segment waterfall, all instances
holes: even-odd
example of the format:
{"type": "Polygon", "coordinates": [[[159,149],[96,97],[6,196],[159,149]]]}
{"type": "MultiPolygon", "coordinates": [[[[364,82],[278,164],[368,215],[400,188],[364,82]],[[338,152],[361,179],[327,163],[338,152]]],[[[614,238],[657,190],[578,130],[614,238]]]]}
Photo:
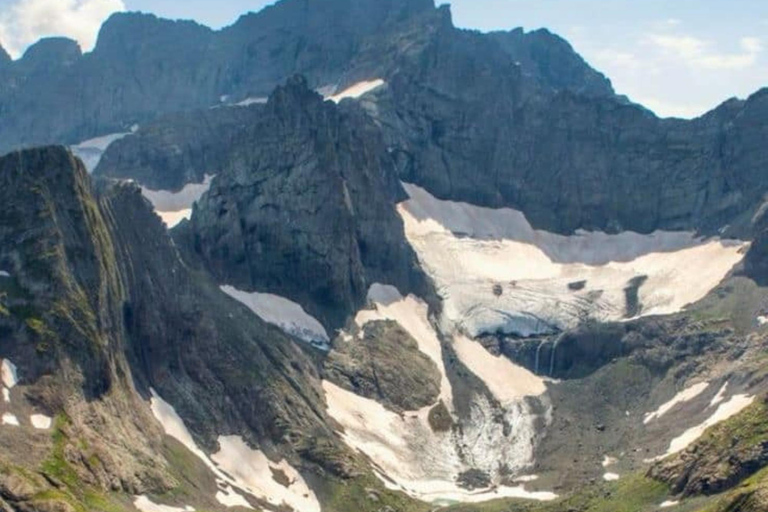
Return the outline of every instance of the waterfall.
{"type": "Polygon", "coordinates": [[[539,375],[540,362],[540,354],[542,349],[545,344],[549,342],[549,340],[545,339],[540,342],[540,343],[537,349],[535,359],[535,368],[534,373],[535,375],[539,375]]]}
{"type": "Polygon", "coordinates": [[[553,377],[555,362],[556,350],[563,336],[564,335],[560,335],[553,343],[552,350],[551,348],[550,362],[549,377],[553,377]]]}

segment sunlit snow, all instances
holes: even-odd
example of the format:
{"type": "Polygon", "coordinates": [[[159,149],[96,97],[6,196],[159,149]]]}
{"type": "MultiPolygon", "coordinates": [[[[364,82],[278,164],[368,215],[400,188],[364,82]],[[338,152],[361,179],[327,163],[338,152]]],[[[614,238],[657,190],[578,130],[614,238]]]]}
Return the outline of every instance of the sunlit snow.
{"type": "Polygon", "coordinates": [[[17,427],[21,425],[20,424],[16,416],[10,413],[4,413],[2,416],[2,424],[5,425],[13,426],[17,427]]]}
{"type": "Polygon", "coordinates": [[[243,292],[231,286],[222,286],[220,290],[243,304],[263,320],[280,328],[288,334],[323,350],[329,350],[329,337],[325,329],[320,322],[306,312],[300,305],[285,298],[273,294],[243,292]]]}
{"type": "Polygon", "coordinates": [[[52,418],[41,414],[35,414],[30,417],[30,421],[32,425],[35,429],[42,430],[47,430],[51,428],[52,422],[52,418]]]}
{"type": "Polygon", "coordinates": [[[499,331],[524,336],[556,332],[574,327],[585,320],[616,321],[639,315],[671,314],[702,298],[718,284],[743,257],[747,243],[715,239],[699,240],[690,232],[659,232],[648,235],[627,232],[616,235],[581,231],[569,236],[534,230],[521,212],[509,209],[489,209],[462,203],[438,200],[421,188],[405,184],[410,199],[398,207],[405,224],[407,238],[416,251],[423,268],[435,281],[439,295],[444,299],[444,316],[471,337],[499,331]],[[637,311],[632,311],[626,295],[634,279],[639,281],[637,311]]]}
{"type": "Polygon", "coordinates": [[[111,144],[134,133],[138,130],[138,126],[133,126],[129,132],[124,132],[111,134],[98,137],[84,141],[70,147],[73,154],[82,160],[88,172],[91,173],[96,169],[103,155],[111,144]]]}
{"type": "Polygon", "coordinates": [[[384,85],[385,81],[381,79],[375,79],[360,82],[355,84],[340,92],[326,97],[326,99],[338,103],[347,98],[356,99],[384,85]]]}
{"type": "Polygon", "coordinates": [[[646,414],[644,418],[644,424],[648,424],[652,421],[662,417],[677,405],[693,400],[706,390],[709,386],[709,382],[703,382],[694,385],[680,392],[669,401],[659,407],[656,411],[646,414]]]}
{"type": "Polygon", "coordinates": [[[153,503],[148,497],[141,495],[143,496],[137,496],[134,501],[134,506],[142,512],[194,512],[195,509],[190,507],[180,508],[153,503]]]}
{"type": "Polygon", "coordinates": [[[245,492],[276,505],[288,505],[297,512],[320,512],[319,502],[299,473],[285,461],[272,462],[259,451],[251,449],[238,436],[219,437],[220,451],[209,457],[198,447],[183,421],[172,406],[160,398],[152,389],[151,408],[155,417],[163,427],[166,434],[178,441],[202,461],[212,472],[223,490],[219,490],[215,497],[219,503],[229,507],[240,506],[252,508],[238,492],[245,492]],[[291,483],[286,487],[279,484],[274,478],[272,470],[279,471],[286,475],[291,483]],[[269,481],[263,480],[265,475],[269,476],[269,481]]]}
{"type": "Polygon", "coordinates": [[[738,414],[754,402],[755,397],[746,395],[736,395],[726,402],[720,405],[713,415],[701,424],[690,429],[678,437],[672,440],[668,449],[664,457],[677,453],[685,449],[702,436],[707,429],[738,414]]]}
{"type": "Polygon", "coordinates": [[[210,188],[214,175],[205,175],[203,183],[192,183],[185,185],[183,189],[177,192],[158,190],[152,190],[142,186],[142,193],[153,205],[157,214],[161,217],[163,221],[169,229],[179,224],[182,220],[189,219],[192,213],[192,207],[210,188]]]}
{"type": "Polygon", "coordinates": [[[3,359],[0,368],[0,375],[2,378],[2,382],[7,389],[11,389],[17,385],[18,381],[18,376],[17,367],[8,359],[3,359]]]}

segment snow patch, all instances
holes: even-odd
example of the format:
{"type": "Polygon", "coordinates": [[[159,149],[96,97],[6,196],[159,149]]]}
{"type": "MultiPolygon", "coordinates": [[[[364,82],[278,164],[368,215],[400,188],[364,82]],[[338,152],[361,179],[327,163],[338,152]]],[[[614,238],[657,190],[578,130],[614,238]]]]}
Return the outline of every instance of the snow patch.
{"type": "Polygon", "coordinates": [[[680,504],[680,502],[678,501],[666,501],[660,504],[660,508],[668,508],[676,506],[680,504]]]}
{"type": "Polygon", "coordinates": [[[142,512],[194,512],[195,509],[190,507],[181,508],[157,504],[151,501],[147,496],[142,495],[135,497],[134,506],[142,512]]]}
{"type": "Polygon", "coordinates": [[[42,430],[47,430],[51,428],[52,422],[52,418],[41,414],[35,414],[30,417],[30,421],[32,425],[35,429],[42,430]]]}
{"type": "Polygon", "coordinates": [[[701,424],[690,429],[678,437],[672,440],[668,450],[663,458],[679,452],[686,448],[702,436],[707,429],[738,414],[754,402],[755,397],[746,395],[735,395],[727,402],[721,404],[713,415],[701,424]]]}
{"type": "Polygon", "coordinates": [[[658,232],[647,235],[627,232],[616,235],[582,231],[566,236],[533,229],[522,213],[511,209],[489,209],[462,203],[438,200],[419,187],[403,184],[411,198],[398,206],[409,242],[414,248],[425,271],[432,277],[443,300],[445,318],[473,338],[484,333],[500,331],[523,336],[551,333],[574,327],[589,317],[598,321],[621,321],[632,315],[648,316],[674,313],[702,298],[720,282],[735,264],[743,259],[744,242],[697,239],[692,232],[658,232]],[[637,286],[638,304],[633,308],[628,302],[626,289],[639,280],[641,284],[637,286]]]}
{"type": "Polygon", "coordinates": [[[87,140],[70,147],[70,149],[74,155],[82,160],[89,174],[93,172],[100,162],[103,155],[111,144],[132,134],[138,130],[138,125],[134,125],[129,132],[114,133],[87,140]]]}
{"type": "Polygon", "coordinates": [[[18,373],[17,368],[11,361],[7,359],[2,359],[2,365],[0,365],[0,375],[2,379],[3,384],[9,389],[14,388],[18,383],[18,373]]]}
{"type": "Polygon", "coordinates": [[[10,413],[4,413],[2,417],[2,425],[16,426],[16,427],[20,426],[20,424],[16,416],[10,413]]]}
{"type": "Polygon", "coordinates": [[[347,98],[356,99],[384,85],[385,81],[381,79],[373,79],[375,80],[362,81],[351,86],[339,93],[327,97],[325,99],[338,103],[347,98]]]}
{"type": "Polygon", "coordinates": [[[239,107],[247,107],[256,104],[265,104],[268,102],[268,98],[264,97],[249,97],[235,104],[234,106],[239,107]]]}
{"type": "Polygon", "coordinates": [[[459,358],[465,366],[482,380],[497,400],[504,404],[516,401],[527,396],[540,396],[546,392],[546,387],[543,380],[524,368],[515,364],[505,357],[501,356],[497,357],[488,352],[482,345],[462,335],[455,335],[453,346],[459,358]]]}
{"type": "Polygon", "coordinates": [[[2,389],[3,399],[5,403],[10,403],[10,390],[4,387],[2,389]]]}
{"type": "Polygon", "coordinates": [[[191,218],[192,210],[193,206],[210,188],[214,175],[205,175],[203,183],[192,183],[185,185],[180,191],[175,192],[160,190],[152,190],[142,186],[141,188],[143,196],[152,204],[156,211],[168,228],[171,228],[177,225],[183,220],[191,218]]]}
{"type": "Polygon", "coordinates": [[[618,459],[606,455],[601,465],[605,468],[609,467],[618,463],[618,459]]]}
{"type": "Polygon", "coordinates": [[[277,326],[288,334],[314,346],[319,349],[326,351],[330,349],[330,339],[325,329],[320,322],[310,315],[298,304],[286,298],[272,294],[243,292],[231,286],[222,286],[221,290],[250,309],[254,313],[266,322],[277,326]]]}
{"type": "Polygon", "coordinates": [[[661,417],[674,408],[676,405],[690,401],[702,394],[709,386],[709,382],[703,382],[694,385],[680,392],[669,401],[659,407],[656,411],[646,414],[643,421],[646,425],[655,420],[661,417]]]}
{"type": "Polygon", "coordinates": [[[758,316],[757,319],[757,321],[760,326],[765,326],[767,323],[768,325],[768,316],[758,316]]]}
{"type": "Polygon", "coordinates": [[[230,475],[247,491],[255,496],[260,496],[271,504],[277,506],[287,505],[299,512],[321,512],[320,505],[316,497],[299,473],[285,461],[275,463],[269,460],[261,451],[250,449],[240,437],[231,436],[219,438],[220,451],[210,458],[225,472],[230,475]],[[287,478],[288,486],[284,486],[275,479],[273,472],[281,473],[287,478]]]}
{"type": "Polygon", "coordinates": [[[9,272],[5,271],[0,271],[0,277],[5,278],[10,278],[11,276],[9,272]]]}
{"type": "Polygon", "coordinates": [[[620,479],[620,475],[613,473],[606,473],[602,476],[604,480],[610,482],[617,481],[620,479]]]}
{"type": "Polygon", "coordinates": [[[721,388],[718,392],[716,396],[714,397],[710,403],[710,407],[713,407],[723,402],[729,383],[727,381],[721,388]]]}
{"type": "Polygon", "coordinates": [[[209,458],[196,444],[183,421],[172,406],[160,398],[152,389],[151,407],[153,414],[163,427],[166,434],[174,438],[205,463],[217,479],[220,489],[216,495],[217,501],[226,506],[240,506],[252,508],[243,497],[235,489],[241,490],[275,505],[287,504],[297,512],[320,512],[319,502],[299,473],[285,461],[275,463],[270,461],[260,451],[250,449],[240,437],[219,437],[220,451],[209,458]],[[290,483],[288,487],[283,487],[274,480],[272,470],[279,471],[286,475],[290,483]]]}

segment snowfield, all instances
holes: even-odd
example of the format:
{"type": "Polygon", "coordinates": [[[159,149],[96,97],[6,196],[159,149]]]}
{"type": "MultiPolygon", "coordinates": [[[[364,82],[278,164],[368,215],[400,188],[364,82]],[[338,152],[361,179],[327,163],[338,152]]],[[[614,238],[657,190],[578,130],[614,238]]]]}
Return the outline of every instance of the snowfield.
{"type": "Polygon", "coordinates": [[[575,326],[589,318],[601,321],[618,321],[640,316],[672,314],[699,300],[712,290],[743,257],[747,242],[697,239],[691,232],[660,232],[644,235],[628,232],[616,235],[580,231],[570,237],[533,229],[522,213],[511,209],[489,209],[462,203],[438,200],[419,187],[403,184],[411,198],[398,206],[408,238],[426,272],[432,277],[443,300],[445,319],[473,338],[484,333],[501,332],[523,336],[555,333],[575,326]]]}
{"type": "Polygon", "coordinates": [[[367,295],[372,308],[360,311],[356,317],[356,325],[361,329],[369,322],[380,320],[393,320],[413,336],[422,352],[435,362],[441,374],[440,399],[448,408],[462,428],[446,432],[433,432],[427,417],[432,406],[400,415],[388,410],[374,400],[362,397],[328,382],[323,383],[329,414],[344,428],[340,435],[350,447],[367,455],[375,464],[377,474],[388,488],[402,491],[415,498],[430,503],[479,502],[506,497],[546,500],[555,499],[556,495],[546,492],[528,492],[523,487],[499,485],[500,467],[506,467],[511,475],[522,474],[532,463],[536,436],[535,427],[536,417],[523,397],[543,394],[546,390],[541,380],[510,362],[490,356],[480,345],[461,337],[451,338],[457,353],[488,387],[494,398],[503,405],[497,406],[483,393],[472,398],[470,418],[456,418],[454,408],[453,393],[443,359],[443,348],[438,334],[428,316],[428,305],[414,296],[403,297],[394,287],[375,284],[367,295]],[[490,475],[494,483],[490,488],[470,491],[457,485],[458,476],[469,469],[478,469],[490,475]]]}
{"type": "Polygon", "coordinates": [[[74,155],[82,160],[89,174],[93,172],[100,162],[103,155],[111,144],[138,131],[138,126],[134,125],[129,132],[114,133],[98,137],[81,142],[79,144],[69,147],[74,155]]]}
{"type": "Polygon", "coordinates": [[[646,414],[644,418],[644,424],[649,424],[650,422],[663,416],[677,405],[693,400],[706,390],[709,386],[709,382],[703,382],[694,385],[682,391],[669,401],[659,407],[656,411],[646,414]]]}
{"type": "Polygon", "coordinates": [[[703,423],[688,430],[678,437],[672,440],[666,453],[662,458],[680,452],[689,446],[701,437],[708,428],[728,419],[738,414],[752,404],[755,400],[755,396],[741,395],[736,395],[726,402],[721,404],[713,414],[703,423]]]}
{"type": "Polygon", "coordinates": [[[283,297],[271,294],[243,292],[231,286],[221,286],[222,291],[247,307],[264,321],[278,327],[288,334],[314,346],[319,349],[327,351],[330,347],[330,339],[325,329],[320,322],[310,315],[298,304],[283,297]]]}
{"type": "MultiPolygon", "coordinates": [[[[220,489],[215,497],[219,503],[228,507],[239,506],[251,508],[241,493],[246,493],[277,506],[289,506],[296,512],[321,512],[318,500],[299,473],[285,461],[272,462],[262,453],[247,446],[241,438],[233,436],[219,437],[220,451],[209,458],[196,444],[186,426],[173,407],[162,399],[155,391],[151,390],[152,396],[150,404],[153,414],[162,426],[166,434],[175,439],[206,464],[216,478],[220,489]],[[286,476],[289,483],[287,488],[275,479],[274,472],[279,472],[286,476]]],[[[178,509],[166,509],[158,512],[173,512],[178,509]]]]}
{"type": "Polygon", "coordinates": [[[192,210],[193,206],[210,188],[214,175],[205,175],[203,183],[197,184],[194,183],[188,184],[180,191],[176,192],[151,190],[145,187],[141,187],[143,196],[152,204],[158,214],[169,229],[177,225],[183,220],[187,220],[191,218],[192,210]]]}
{"type": "Polygon", "coordinates": [[[338,103],[347,98],[356,99],[386,84],[386,82],[381,79],[374,79],[372,80],[364,81],[357,83],[338,93],[326,97],[325,99],[338,103]]]}

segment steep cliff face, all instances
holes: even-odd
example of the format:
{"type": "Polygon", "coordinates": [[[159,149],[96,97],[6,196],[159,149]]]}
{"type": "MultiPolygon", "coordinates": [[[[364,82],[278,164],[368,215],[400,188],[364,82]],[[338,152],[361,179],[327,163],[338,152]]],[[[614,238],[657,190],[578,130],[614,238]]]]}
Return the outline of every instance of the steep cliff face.
{"type": "Polygon", "coordinates": [[[217,175],[225,165],[235,142],[242,140],[241,134],[262,115],[263,106],[256,104],[251,106],[208,109],[169,115],[142,127],[135,133],[112,143],[104,154],[94,174],[98,176],[120,179],[131,179],[152,190],[178,191],[188,183],[202,183],[207,175],[217,175]]]}
{"type": "MultiPolygon", "coordinates": [[[[0,356],[3,360],[3,389],[9,386],[6,367],[19,377],[2,406],[5,416],[21,423],[18,428],[3,421],[1,442],[5,450],[0,458],[4,475],[14,467],[41,472],[54,482],[63,479],[64,502],[79,502],[87,489],[120,491],[131,494],[160,493],[179,487],[177,462],[165,458],[162,429],[151,413],[147,402],[151,389],[176,407],[198,444],[210,454],[219,450],[220,436],[235,435],[275,457],[283,457],[312,473],[321,465],[335,474],[348,474],[352,457],[338,445],[329,426],[317,370],[309,357],[283,332],[268,325],[219,290],[206,276],[195,273],[182,261],[164,227],[135,185],[118,185],[95,191],[81,163],[62,147],[13,153],[0,161],[0,196],[5,206],[0,213],[0,356]],[[299,456],[315,463],[301,466],[299,456]]],[[[44,493],[47,485],[30,480],[35,492],[44,493]]],[[[29,501],[29,496],[3,495],[7,500],[29,501]]]]}
{"type": "Polygon", "coordinates": [[[103,134],[123,131],[134,124],[150,121],[159,114],[213,106],[225,100],[239,101],[250,96],[265,96],[278,84],[297,72],[308,76],[313,87],[334,86],[340,81],[351,58],[364,38],[416,13],[434,8],[431,0],[419,0],[307,2],[303,0],[284,1],[259,13],[244,16],[232,26],[216,32],[192,22],[161,20],[154,16],[135,13],[115,14],[104,24],[94,51],[83,56],[69,51],[66,67],[52,66],[42,76],[30,70],[38,52],[30,52],[17,62],[8,64],[0,82],[0,103],[4,119],[0,132],[0,151],[43,143],[73,143],[103,134]]]}
{"type": "Polygon", "coordinates": [[[95,200],[87,174],[81,164],[60,147],[11,154],[0,161],[0,186],[3,207],[0,213],[0,263],[6,276],[0,279],[2,306],[0,310],[0,353],[5,365],[12,364],[18,385],[11,387],[3,406],[6,418],[14,417],[20,425],[14,429],[3,421],[3,464],[39,469],[54,481],[70,476],[95,487],[139,494],[152,488],[163,489],[173,485],[173,479],[164,468],[159,455],[161,432],[138,395],[132,392],[131,370],[123,354],[125,340],[120,305],[126,296],[106,218],[95,200]],[[51,440],[53,429],[59,434],[51,440]]]}
{"type": "Polygon", "coordinates": [[[294,78],[274,93],[262,113],[239,137],[240,142],[232,145],[227,163],[195,209],[189,229],[195,250],[222,284],[285,296],[299,303],[328,327],[338,328],[364,304],[369,286],[376,282],[394,284],[404,291],[426,292],[427,286],[405,237],[394,204],[404,195],[377,129],[360,110],[352,106],[339,108],[308,89],[303,79],[294,78]]]}
{"type": "Polygon", "coordinates": [[[763,152],[754,146],[755,136],[764,130],[764,93],[758,93],[745,102],[731,102],[695,121],[661,120],[642,108],[612,96],[593,97],[590,93],[573,93],[573,85],[560,88],[531,87],[525,74],[517,80],[514,73],[526,72],[498,60],[492,51],[468,51],[473,35],[453,36],[451,31],[444,37],[436,37],[424,52],[431,59],[419,59],[389,79],[389,87],[375,92],[376,98],[369,100],[371,115],[382,125],[388,142],[400,156],[402,180],[419,184],[438,197],[494,207],[510,206],[523,211],[535,227],[566,234],[581,228],[617,232],[629,230],[647,233],[658,229],[715,231],[730,223],[745,227],[745,217],[757,207],[768,185],[759,168],[763,152]]]}

